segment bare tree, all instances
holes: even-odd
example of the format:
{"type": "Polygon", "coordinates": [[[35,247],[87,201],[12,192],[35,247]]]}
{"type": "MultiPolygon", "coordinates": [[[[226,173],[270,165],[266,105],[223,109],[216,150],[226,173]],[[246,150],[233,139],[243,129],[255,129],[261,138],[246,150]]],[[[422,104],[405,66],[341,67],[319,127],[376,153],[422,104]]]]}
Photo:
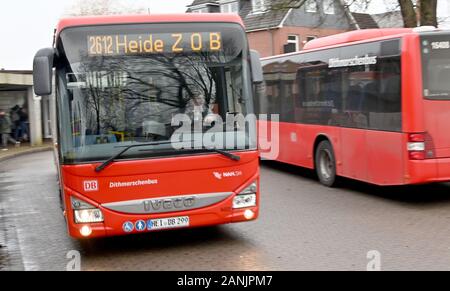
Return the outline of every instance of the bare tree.
{"type": "Polygon", "coordinates": [[[437,15],[437,1],[439,0],[421,0],[420,3],[420,24],[423,25],[429,25],[437,27],[438,26],[437,15]]]}
{"type": "MultiPolygon", "coordinates": [[[[322,0],[272,0],[270,6],[269,4],[269,9],[276,10],[290,9],[292,8],[297,9],[314,2],[316,3],[317,7],[321,6],[323,2],[322,0]]],[[[366,10],[372,1],[373,0],[340,0],[341,4],[347,7],[357,6],[359,10],[366,10]]],[[[328,5],[334,5],[333,0],[328,5]]]]}
{"type": "Polygon", "coordinates": [[[420,25],[423,26],[433,26],[437,27],[439,24],[437,14],[437,8],[438,0],[398,0],[399,4],[402,14],[404,22],[404,27],[416,27],[420,25]]]}
{"type": "MultiPolygon", "coordinates": [[[[437,9],[437,0],[395,0],[385,4],[388,11],[396,11],[400,10],[403,17],[404,27],[416,27],[420,25],[425,26],[425,25],[438,26],[437,9]]],[[[324,1],[318,0],[273,0],[268,9],[277,10],[289,9],[293,8],[296,9],[309,4],[315,2],[318,7],[324,1]]],[[[374,0],[339,0],[345,6],[348,11],[351,8],[357,8],[357,10],[362,11],[366,10],[373,1],[374,0]]]]}
{"type": "Polygon", "coordinates": [[[416,27],[417,25],[417,17],[415,5],[412,0],[399,0],[399,4],[401,9],[402,17],[403,15],[404,26],[407,27],[416,27]]]}
{"type": "Polygon", "coordinates": [[[141,14],[148,13],[148,8],[143,6],[142,2],[137,1],[133,1],[103,0],[77,0],[69,9],[66,13],[66,15],[71,16],[82,16],[105,15],[134,14],[141,14]]]}

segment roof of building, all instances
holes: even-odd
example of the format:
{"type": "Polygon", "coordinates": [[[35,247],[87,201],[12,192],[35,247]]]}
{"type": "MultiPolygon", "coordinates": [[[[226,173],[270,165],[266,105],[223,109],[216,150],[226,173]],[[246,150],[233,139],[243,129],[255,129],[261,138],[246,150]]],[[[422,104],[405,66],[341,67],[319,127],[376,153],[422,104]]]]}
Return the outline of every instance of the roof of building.
{"type": "MultiPolygon", "coordinates": [[[[273,9],[269,9],[261,13],[252,13],[252,0],[240,0],[240,11],[239,13],[243,20],[247,31],[251,31],[258,30],[278,28],[286,18],[291,9],[287,8],[273,9]]],[[[360,13],[352,13],[358,26],[362,29],[366,29],[379,28],[376,21],[372,18],[370,14],[360,13]]],[[[188,7],[196,6],[208,3],[214,3],[219,4],[219,0],[196,0],[188,7]]],[[[269,6],[274,5],[272,4],[278,0],[266,0],[266,5],[269,6]]],[[[290,7],[295,7],[295,5],[291,3],[290,7]]]]}
{"type": "Polygon", "coordinates": [[[131,15],[107,16],[72,17],[61,19],[57,27],[57,33],[58,33],[65,29],[70,27],[89,26],[113,24],[145,23],[158,23],[181,22],[225,22],[236,23],[243,25],[242,19],[238,15],[230,14],[212,14],[206,13],[193,14],[187,13],[189,14],[163,14],[141,15],[131,15]]]}
{"type": "Polygon", "coordinates": [[[7,70],[1,69],[0,72],[2,74],[31,74],[34,72],[31,70],[7,70]]]}
{"type": "Polygon", "coordinates": [[[276,28],[280,26],[288,13],[289,13],[290,9],[270,9],[261,13],[256,13],[256,14],[252,12],[252,2],[249,0],[243,0],[241,4],[241,8],[240,15],[244,22],[247,31],[276,28]]]}
{"type": "MultiPolygon", "coordinates": [[[[252,0],[240,0],[240,9],[239,14],[243,20],[247,31],[250,31],[264,29],[270,29],[279,27],[286,16],[290,9],[275,10],[269,9],[261,13],[252,13],[252,0]]],[[[204,5],[210,3],[219,5],[221,0],[194,0],[192,4],[188,6],[188,12],[192,7],[204,5]]],[[[272,1],[278,1],[276,0],[266,0],[266,5],[268,6],[272,4],[272,1]]]]}
{"type": "Polygon", "coordinates": [[[370,14],[362,13],[352,13],[352,14],[360,29],[374,29],[379,28],[378,24],[377,23],[372,17],[370,14]]]}
{"type": "Polygon", "coordinates": [[[377,14],[372,15],[372,17],[376,22],[380,28],[397,28],[404,27],[403,17],[401,11],[392,11],[394,12],[389,12],[385,13],[377,14]]]}
{"type": "MultiPolygon", "coordinates": [[[[287,8],[281,9],[268,9],[261,13],[253,13],[252,4],[252,0],[240,0],[240,11],[239,13],[243,21],[247,31],[252,31],[277,28],[281,26],[292,9],[287,8]]],[[[353,16],[354,20],[360,29],[394,28],[399,28],[403,27],[403,19],[400,11],[397,11],[373,15],[365,13],[351,13],[348,11],[347,15],[350,19],[350,14],[353,16]]],[[[194,0],[190,7],[196,6],[209,3],[220,4],[219,0],[194,0]]],[[[279,0],[266,0],[266,6],[270,7],[279,0]]],[[[295,5],[291,3],[290,7],[295,7],[295,5]]],[[[346,6],[345,9],[349,9],[346,6]]]]}
{"type": "Polygon", "coordinates": [[[28,70],[0,70],[0,91],[8,91],[23,90],[23,86],[32,86],[33,82],[32,71],[28,70]]]}
{"type": "Polygon", "coordinates": [[[192,4],[190,5],[188,5],[188,7],[197,6],[211,3],[212,4],[218,4],[218,1],[216,0],[194,0],[192,4]]]}

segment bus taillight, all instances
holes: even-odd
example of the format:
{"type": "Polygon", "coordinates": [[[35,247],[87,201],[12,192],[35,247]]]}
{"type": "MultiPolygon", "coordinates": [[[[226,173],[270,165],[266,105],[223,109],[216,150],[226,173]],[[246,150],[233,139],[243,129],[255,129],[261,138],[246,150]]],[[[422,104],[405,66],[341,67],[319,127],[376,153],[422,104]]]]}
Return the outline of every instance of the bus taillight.
{"type": "Polygon", "coordinates": [[[425,160],[426,158],[426,134],[424,133],[415,133],[413,134],[409,134],[408,139],[407,150],[408,148],[409,156],[410,160],[425,160]]]}

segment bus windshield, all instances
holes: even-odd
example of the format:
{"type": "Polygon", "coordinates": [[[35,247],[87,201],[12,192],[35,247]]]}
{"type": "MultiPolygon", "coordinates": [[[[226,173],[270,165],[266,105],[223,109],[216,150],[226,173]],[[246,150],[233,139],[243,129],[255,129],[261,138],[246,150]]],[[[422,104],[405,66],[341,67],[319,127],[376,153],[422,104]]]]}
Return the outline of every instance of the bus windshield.
{"type": "Polygon", "coordinates": [[[164,141],[172,141],[175,135],[183,131],[189,131],[192,140],[203,139],[206,133],[214,129],[215,137],[222,134],[211,147],[228,150],[254,149],[256,145],[253,124],[233,124],[232,128],[225,125],[230,117],[243,116],[253,112],[248,57],[248,48],[243,30],[239,25],[209,24],[148,24],[144,25],[118,25],[95,27],[83,27],[66,29],[60,35],[57,46],[59,56],[56,70],[61,151],[64,164],[107,160],[125,147],[138,143],[162,142],[145,149],[137,147],[123,155],[123,159],[143,158],[192,154],[190,147],[180,148],[164,141]]]}
{"type": "Polygon", "coordinates": [[[445,34],[424,35],[422,38],[422,50],[423,72],[424,94],[425,98],[429,99],[450,100],[450,34],[445,34]]]}

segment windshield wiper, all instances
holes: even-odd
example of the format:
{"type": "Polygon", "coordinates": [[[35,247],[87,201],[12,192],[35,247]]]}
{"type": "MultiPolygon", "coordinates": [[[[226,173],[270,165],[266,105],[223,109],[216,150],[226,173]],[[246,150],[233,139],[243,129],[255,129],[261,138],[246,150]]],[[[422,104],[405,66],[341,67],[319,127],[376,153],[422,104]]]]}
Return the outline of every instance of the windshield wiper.
{"type": "Polygon", "coordinates": [[[214,148],[208,148],[204,147],[203,150],[205,150],[209,152],[215,152],[224,156],[234,161],[239,162],[241,159],[241,157],[239,156],[226,151],[214,148]]]}
{"type": "Polygon", "coordinates": [[[119,152],[103,163],[94,170],[98,173],[102,171],[112,163],[119,158],[124,154],[131,149],[139,147],[153,146],[158,145],[170,144],[173,142],[169,141],[165,141],[167,142],[158,142],[148,143],[136,144],[128,146],[125,146],[123,150],[119,152]]]}
{"type": "MultiPolygon", "coordinates": [[[[193,151],[200,150],[202,151],[213,152],[220,154],[234,161],[239,162],[241,159],[241,157],[237,155],[235,155],[229,152],[222,150],[214,148],[208,148],[203,146],[201,149],[195,149],[194,147],[193,151]]],[[[143,151],[149,151],[147,150],[140,150],[143,151]]],[[[183,149],[186,150],[191,150],[189,149],[183,149]]],[[[192,142],[194,142],[193,140],[192,142]]]]}
{"type": "MultiPolygon", "coordinates": [[[[128,146],[125,146],[123,150],[119,152],[103,163],[97,167],[96,167],[95,171],[98,173],[102,172],[102,171],[120,157],[131,149],[139,147],[153,146],[160,145],[171,144],[174,142],[170,141],[166,141],[164,142],[158,142],[148,143],[136,144],[128,146]]],[[[214,152],[222,155],[234,161],[239,162],[241,159],[241,157],[220,149],[203,147],[202,150],[205,150],[209,152],[214,152]]],[[[148,150],[144,150],[142,151],[146,151],[148,150]]]]}

